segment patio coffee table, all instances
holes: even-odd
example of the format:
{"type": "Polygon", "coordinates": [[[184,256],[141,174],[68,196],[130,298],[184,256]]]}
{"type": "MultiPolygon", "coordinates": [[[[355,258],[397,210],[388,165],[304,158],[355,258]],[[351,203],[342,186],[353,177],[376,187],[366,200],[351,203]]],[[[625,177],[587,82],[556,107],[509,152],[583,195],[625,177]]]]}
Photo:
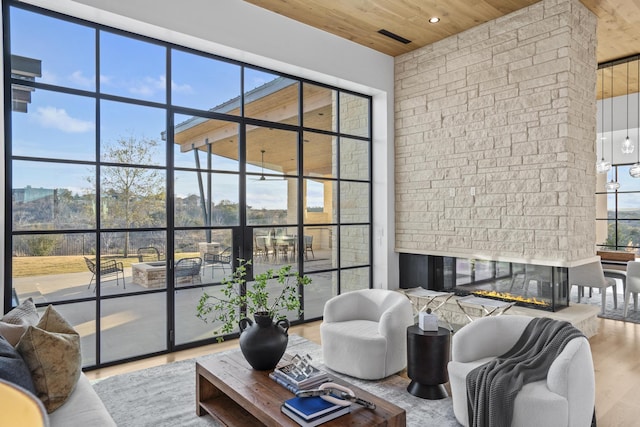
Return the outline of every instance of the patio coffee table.
{"type": "MultiPolygon", "coordinates": [[[[196,412],[198,416],[209,415],[228,426],[254,426],[258,425],[275,426],[299,426],[296,422],[280,411],[283,401],[290,398],[294,395],[268,377],[269,371],[257,371],[252,369],[238,350],[223,354],[210,360],[196,363],[196,412]]],[[[376,404],[376,410],[371,410],[354,403],[351,407],[351,413],[340,417],[322,425],[331,426],[380,426],[401,427],[406,426],[406,414],[405,410],[337,378],[332,378],[333,382],[349,387],[356,395],[376,404]]]]}

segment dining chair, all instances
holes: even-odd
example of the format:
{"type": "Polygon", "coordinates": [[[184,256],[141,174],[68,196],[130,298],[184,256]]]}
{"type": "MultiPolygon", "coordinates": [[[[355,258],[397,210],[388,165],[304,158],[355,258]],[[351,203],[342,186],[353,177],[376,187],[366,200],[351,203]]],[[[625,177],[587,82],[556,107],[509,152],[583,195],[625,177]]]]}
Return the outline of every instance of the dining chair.
{"type": "Polygon", "coordinates": [[[569,280],[569,286],[578,286],[578,303],[580,303],[584,287],[595,288],[599,288],[601,293],[601,313],[604,314],[606,303],[606,293],[607,287],[612,287],[614,308],[617,308],[617,283],[615,278],[605,276],[600,260],[569,268],[568,276],[569,280]]]}
{"type": "Polygon", "coordinates": [[[629,261],[627,264],[626,284],[624,294],[624,304],[623,317],[626,318],[628,313],[628,308],[629,298],[631,294],[633,294],[634,300],[634,311],[638,312],[637,311],[638,301],[638,294],[640,291],[640,262],[636,261],[629,261]]]}
{"type": "Polygon", "coordinates": [[[305,253],[305,259],[308,259],[308,253],[310,250],[314,259],[316,257],[315,256],[313,252],[313,236],[311,235],[304,235],[305,253]]]}

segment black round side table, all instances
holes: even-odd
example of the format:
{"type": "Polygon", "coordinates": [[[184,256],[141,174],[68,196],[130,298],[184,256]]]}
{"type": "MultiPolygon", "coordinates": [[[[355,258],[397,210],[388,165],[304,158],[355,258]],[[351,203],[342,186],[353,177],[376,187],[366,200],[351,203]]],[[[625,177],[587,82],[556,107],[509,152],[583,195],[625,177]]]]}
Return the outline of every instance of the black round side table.
{"type": "Polygon", "coordinates": [[[439,327],[438,331],[424,331],[416,325],[407,327],[407,355],[408,359],[407,374],[412,381],[407,388],[408,392],[418,397],[429,399],[441,399],[449,396],[443,384],[448,381],[447,365],[450,359],[450,331],[445,328],[439,327]]]}

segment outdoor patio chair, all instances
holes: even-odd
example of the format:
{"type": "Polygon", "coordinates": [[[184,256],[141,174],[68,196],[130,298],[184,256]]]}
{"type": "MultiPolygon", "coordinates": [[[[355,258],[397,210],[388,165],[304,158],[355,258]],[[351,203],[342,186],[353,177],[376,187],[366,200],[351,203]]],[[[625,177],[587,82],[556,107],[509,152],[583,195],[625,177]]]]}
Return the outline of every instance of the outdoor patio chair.
{"type": "Polygon", "coordinates": [[[147,262],[160,261],[160,254],[157,248],[152,246],[147,247],[142,247],[137,250],[138,262],[147,262]]]}
{"type": "Polygon", "coordinates": [[[215,266],[221,266],[226,275],[226,265],[231,269],[232,268],[231,264],[232,248],[230,247],[226,247],[219,253],[204,253],[204,261],[205,265],[212,265],[211,276],[213,279],[214,271],[215,266]]]}
{"type": "Polygon", "coordinates": [[[304,237],[305,253],[305,259],[308,259],[308,251],[311,251],[313,259],[315,257],[312,246],[313,244],[313,236],[309,235],[305,235],[304,237]]]}
{"type": "MultiPolygon", "coordinates": [[[[123,263],[112,260],[102,260],[100,264],[100,271],[99,273],[101,278],[103,277],[115,275],[116,276],[117,286],[119,286],[119,275],[122,274],[123,284],[123,288],[126,289],[126,285],[124,277],[123,263]]],[[[89,289],[92,283],[96,276],[97,272],[96,264],[91,260],[86,257],[84,257],[85,262],[92,275],[88,288],[89,289]]],[[[95,293],[95,286],[94,291],[95,293]]]]}
{"type": "Polygon", "coordinates": [[[269,253],[266,241],[266,236],[256,236],[254,239],[254,258],[262,257],[264,260],[268,260],[268,255],[269,253]]]}
{"type": "Polygon", "coordinates": [[[200,282],[200,272],[202,264],[202,258],[198,257],[182,258],[176,262],[174,271],[176,282],[177,283],[179,278],[190,277],[192,284],[196,278],[200,282]]]}

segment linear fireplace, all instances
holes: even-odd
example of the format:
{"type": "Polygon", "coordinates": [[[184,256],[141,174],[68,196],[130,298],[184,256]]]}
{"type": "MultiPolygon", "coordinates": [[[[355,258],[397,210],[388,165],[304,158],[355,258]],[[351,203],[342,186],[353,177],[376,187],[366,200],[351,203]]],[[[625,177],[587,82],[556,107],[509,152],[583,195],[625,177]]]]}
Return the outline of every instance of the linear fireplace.
{"type": "Polygon", "coordinates": [[[428,289],[453,292],[458,295],[477,295],[483,297],[513,302],[519,305],[549,311],[557,311],[569,305],[568,269],[564,267],[559,267],[520,263],[414,254],[400,254],[400,288],[409,288],[420,286],[428,289]]]}

